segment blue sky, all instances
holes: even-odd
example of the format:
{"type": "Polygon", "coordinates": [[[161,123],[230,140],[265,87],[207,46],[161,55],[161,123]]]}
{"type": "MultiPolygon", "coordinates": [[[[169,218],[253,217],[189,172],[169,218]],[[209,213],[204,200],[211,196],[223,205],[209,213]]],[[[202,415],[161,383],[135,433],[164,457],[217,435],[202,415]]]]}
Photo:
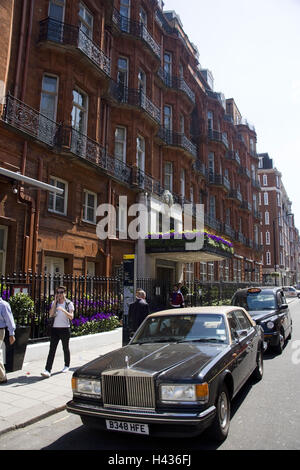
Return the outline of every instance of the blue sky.
{"type": "Polygon", "coordinates": [[[234,98],[242,116],[255,126],[257,135],[257,152],[268,152],[276,167],[282,174],[283,184],[292,203],[296,226],[300,231],[300,0],[164,0],[164,10],[174,10],[179,14],[185,32],[198,49],[201,67],[212,71],[215,85],[214,91],[223,92],[226,98],[234,98]]]}

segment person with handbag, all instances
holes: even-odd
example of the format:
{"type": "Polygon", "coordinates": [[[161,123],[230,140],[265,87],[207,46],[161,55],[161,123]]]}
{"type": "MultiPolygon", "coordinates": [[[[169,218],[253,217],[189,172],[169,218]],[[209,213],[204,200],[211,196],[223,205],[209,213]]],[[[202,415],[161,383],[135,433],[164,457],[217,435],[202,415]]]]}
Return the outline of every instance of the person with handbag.
{"type": "Polygon", "coordinates": [[[5,301],[0,297],[0,385],[6,384],[8,380],[7,379],[5,368],[3,363],[2,354],[2,346],[5,336],[5,330],[7,327],[9,334],[9,344],[12,345],[15,341],[15,331],[16,327],[12,312],[9,303],[5,301]]]}
{"type": "Polygon", "coordinates": [[[60,340],[62,341],[64,356],[64,367],[61,372],[66,372],[69,370],[70,360],[70,351],[69,347],[70,333],[70,322],[74,316],[74,305],[70,300],[66,298],[66,288],[63,286],[59,286],[56,290],[55,298],[51,305],[49,313],[49,319],[54,318],[53,325],[51,328],[50,341],[50,347],[45,369],[41,374],[43,377],[48,378],[51,376],[51,371],[54,360],[57,347],[60,340]]]}

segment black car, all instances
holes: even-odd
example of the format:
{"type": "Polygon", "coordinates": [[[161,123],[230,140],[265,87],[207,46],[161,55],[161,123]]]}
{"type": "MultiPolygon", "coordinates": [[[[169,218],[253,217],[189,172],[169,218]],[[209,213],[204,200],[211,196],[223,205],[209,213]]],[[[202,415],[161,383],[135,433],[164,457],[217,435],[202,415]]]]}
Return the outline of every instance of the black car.
{"type": "Polygon", "coordinates": [[[244,309],[236,307],[226,307],[215,307],[183,308],[158,312],[147,317],[137,331],[128,345],[98,358],[76,370],[72,376],[73,399],[67,403],[67,411],[81,415],[82,422],[86,425],[106,430],[156,436],[191,436],[199,434],[208,426],[215,439],[222,440],[227,437],[230,421],[230,401],[252,374],[257,381],[263,376],[263,333],[244,309]]]}
{"type": "Polygon", "coordinates": [[[245,308],[257,324],[261,325],[264,331],[264,338],[268,345],[274,349],[277,353],[281,353],[287,340],[291,338],[292,330],[292,321],[288,305],[286,301],[283,289],[279,287],[253,287],[238,290],[234,295],[232,299],[232,305],[239,306],[245,308]]]}

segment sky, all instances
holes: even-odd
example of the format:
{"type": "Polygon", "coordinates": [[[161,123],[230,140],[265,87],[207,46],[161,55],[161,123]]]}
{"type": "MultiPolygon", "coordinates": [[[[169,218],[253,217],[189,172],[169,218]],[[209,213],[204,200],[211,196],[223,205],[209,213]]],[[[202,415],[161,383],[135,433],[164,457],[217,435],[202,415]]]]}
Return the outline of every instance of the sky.
{"type": "Polygon", "coordinates": [[[184,30],[190,41],[198,47],[201,68],[210,70],[214,78],[214,91],[223,93],[226,98],[234,98],[240,112],[247,121],[255,126],[257,137],[257,153],[268,153],[273,160],[273,164],[281,173],[284,186],[292,205],[292,211],[295,216],[295,225],[300,231],[300,0],[164,0],[164,11],[175,10],[180,17],[184,30]]]}

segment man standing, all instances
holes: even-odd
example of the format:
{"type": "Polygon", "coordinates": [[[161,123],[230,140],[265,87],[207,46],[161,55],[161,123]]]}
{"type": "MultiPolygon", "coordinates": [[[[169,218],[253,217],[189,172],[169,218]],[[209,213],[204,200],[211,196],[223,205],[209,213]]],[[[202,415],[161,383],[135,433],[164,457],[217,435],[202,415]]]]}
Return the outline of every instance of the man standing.
{"type": "Polygon", "coordinates": [[[146,301],[146,295],[145,291],[141,289],[137,289],[136,294],[136,301],[129,305],[128,316],[128,323],[129,329],[131,334],[136,331],[145,318],[149,315],[150,312],[148,303],[146,301]]]}
{"type": "Polygon", "coordinates": [[[9,303],[5,301],[0,297],[0,385],[7,384],[7,377],[2,358],[2,352],[1,350],[5,335],[5,329],[7,326],[9,333],[9,342],[11,346],[15,341],[15,336],[14,334],[16,326],[11,309],[9,303]]]}
{"type": "Polygon", "coordinates": [[[170,300],[170,306],[173,308],[177,308],[184,307],[184,299],[182,294],[177,284],[176,283],[173,287],[173,292],[171,293],[170,300]]]}

